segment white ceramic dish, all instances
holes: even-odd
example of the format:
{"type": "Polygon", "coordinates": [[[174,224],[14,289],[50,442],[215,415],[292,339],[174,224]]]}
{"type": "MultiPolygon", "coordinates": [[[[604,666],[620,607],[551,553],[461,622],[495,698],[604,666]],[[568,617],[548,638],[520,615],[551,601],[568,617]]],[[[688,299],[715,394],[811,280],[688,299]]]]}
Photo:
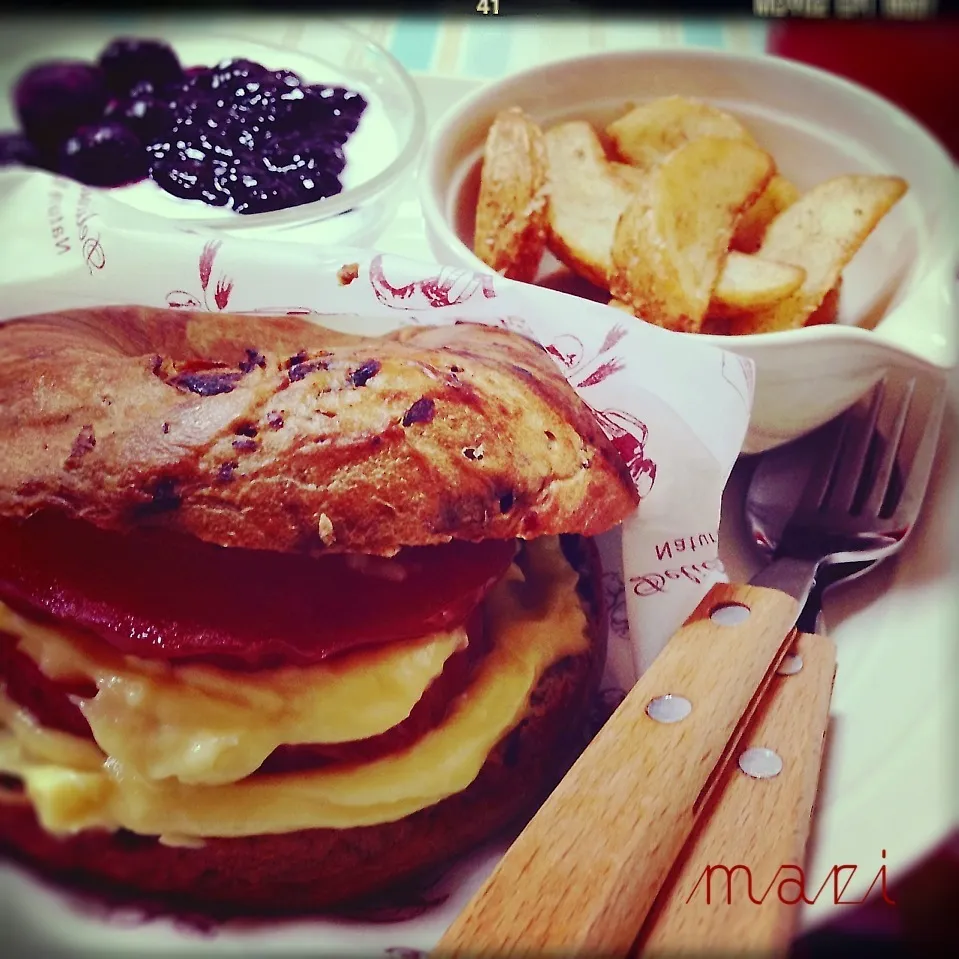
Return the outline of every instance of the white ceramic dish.
{"type": "Polygon", "coordinates": [[[757,361],[757,400],[746,452],[758,452],[786,442],[826,422],[864,394],[888,366],[915,365],[946,369],[956,362],[955,274],[959,263],[959,178],[952,160],[931,136],[896,107],[858,86],[818,70],[776,58],[684,49],[608,53],[554,63],[487,84],[453,107],[434,128],[421,174],[420,194],[428,238],[436,259],[483,270],[470,248],[469,217],[462,212],[475,198],[476,170],[488,128],[497,111],[517,104],[544,125],[578,117],[603,125],[622,113],[626,104],[675,93],[710,101],[741,117],[760,142],[775,156],[782,172],[804,189],[830,177],[850,172],[899,174],[909,180],[910,190],[884,220],[844,272],[839,323],[774,334],[708,338],[757,361]]]}
{"type": "MultiPolygon", "coordinates": [[[[344,188],[340,194],[284,210],[242,216],[198,201],[180,199],[166,193],[150,180],[110,190],[112,196],[134,208],[175,220],[182,226],[220,229],[233,233],[285,231],[313,224],[325,243],[366,244],[391,219],[404,186],[411,182],[425,137],[425,107],[410,74],[388,52],[350,28],[329,21],[301,44],[272,42],[252,25],[213,31],[206,25],[193,29],[185,27],[182,19],[177,23],[161,22],[126,32],[135,36],[164,39],[174,48],[184,66],[210,66],[227,59],[248,58],[272,69],[292,69],[308,82],[345,85],[361,93],[369,103],[358,128],[345,145],[347,166],[341,178],[344,188]]],[[[124,31],[102,29],[82,31],[68,39],[64,33],[39,49],[25,49],[2,65],[8,83],[35,60],[62,57],[95,58],[108,40],[124,31]]]]}

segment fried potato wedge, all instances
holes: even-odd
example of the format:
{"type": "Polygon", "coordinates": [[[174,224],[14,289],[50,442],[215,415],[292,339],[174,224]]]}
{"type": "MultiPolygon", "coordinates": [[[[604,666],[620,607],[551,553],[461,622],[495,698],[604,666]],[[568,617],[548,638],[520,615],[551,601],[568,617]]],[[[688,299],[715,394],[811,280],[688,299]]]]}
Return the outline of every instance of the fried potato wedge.
{"type": "Polygon", "coordinates": [[[728,309],[736,310],[764,308],[773,305],[796,291],[805,279],[805,271],[799,267],[733,251],[728,253],[713,291],[709,309],[710,314],[728,309]]]}
{"type": "Polygon", "coordinates": [[[698,332],[721,272],[736,222],[744,209],[751,205],[766,187],[775,171],[774,160],[761,149],[740,139],[699,137],[678,148],[649,173],[645,186],[625,210],[614,231],[610,295],[631,305],[642,319],[675,331],[698,332]]]}
{"type": "MultiPolygon", "coordinates": [[[[765,260],[755,256],[732,252],[726,257],[707,310],[707,317],[715,322],[721,319],[738,319],[740,314],[767,307],[790,295],[802,284],[805,274],[801,268],[765,260]]],[[[607,305],[635,314],[634,308],[629,304],[614,298],[607,305]]],[[[826,318],[819,322],[832,322],[826,318]]]]}
{"type": "Polygon", "coordinates": [[[799,328],[805,325],[840,279],[841,273],[882,219],[908,189],[907,181],[895,176],[867,175],[844,175],[821,183],[776,217],[769,226],[758,254],[762,258],[801,267],[806,275],[800,287],[792,294],[775,305],[751,317],[753,332],[772,332],[799,328]]]}
{"type": "MultiPolygon", "coordinates": [[[[764,310],[718,308],[714,311],[712,304],[704,322],[701,332],[735,335],[743,335],[764,331],[759,327],[764,319],[764,310]]],[[[829,325],[838,322],[840,297],[842,286],[842,277],[825,296],[820,305],[807,319],[804,326],[829,325]]]]}
{"type": "Polygon", "coordinates": [[[551,127],[545,134],[551,192],[548,210],[548,247],[555,257],[572,270],[596,285],[608,289],[612,268],[611,252],[616,224],[635,194],[639,184],[639,172],[623,165],[610,163],[597,133],[588,122],[574,121],[551,127]]]}
{"type": "Polygon", "coordinates": [[[546,245],[548,194],[548,164],[543,134],[539,127],[517,107],[498,113],[488,132],[485,146],[475,224],[474,249],[476,255],[494,271],[509,278],[529,282],[535,280],[546,245]]]}
{"type": "Polygon", "coordinates": [[[632,315],[636,315],[633,308],[630,304],[618,299],[614,298],[609,301],[608,306],[612,307],[631,314],[632,315]]]}
{"type": "Polygon", "coordinates": [[[767,229],[773,219],[799,199],[801,191],[790,181],[778,173],[772,179],[765,190],[751,207],[747,209],[739,219],[729,249],[745,253],[756,253],[762,244],[767,229]]]}
{"type": "Polygon", "coordinates": [[[617,156],[628,163],[646,170],[659,163],[671,152],[689,141],[703,136],[738,139],[753,143],[750,133],[742,123],[730,114],[704,102],[679,96],[671,96],[651,101],[636,107],[606,127],[606,131],[612,142],[617,156]]]}
{"type": "MultiPolygon", "coordinates": [[[[710,306],[700,332],[727,335],[743,335],[761,331],[759,325],[764,317],[764,309],[758,309],[722,307],[714,301],[710,306]]],[[[837,322],[842,283],[841,276],[836,284],[824,297],[821,304],[806,320],[805,326],[820,325],[828,325],[837,322]]]]}
{"type": "Polygon", "coordinates": [[[640,189],[644,186],[647,175],[647,172],[635,166],[629,164],[612,161],[610,164],[610,168],[614,175],[620,179],[630,188],[636,190],[640,189]]]}
{"type": "Polygon", "coordinates": [[[825,296],[820,305],[806,320],[805,326],[834,324],[838,319],[838,312],[842,283],[842,277],[840,277],[836,284],[825,296]]]}

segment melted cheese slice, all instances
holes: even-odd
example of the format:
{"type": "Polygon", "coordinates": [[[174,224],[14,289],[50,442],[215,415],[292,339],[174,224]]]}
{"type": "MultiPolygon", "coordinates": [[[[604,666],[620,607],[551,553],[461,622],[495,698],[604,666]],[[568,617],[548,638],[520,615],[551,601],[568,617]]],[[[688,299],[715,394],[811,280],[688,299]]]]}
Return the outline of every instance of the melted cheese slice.
{"type": "MultiPolygon", "coordinates": [[[[71,736],[39,728],[29,713],[0,696],[0,771],[20,778],[43,826],[53,833],[73,833],[86,828],[128,829],[138,834],[173,837],[182,842],[197,838],[249,836],[314,828],[343,828],[395,821],[465,789],[473,782],[495,745],[521,720],[538,679],[553,662],[589,648],[588,624],[575,590],[578,577],[564,559],[557,539],[535,541],[528,547],[525,576],[515,564],[488,597],[485,607],[491,646],[468,689],[456,700],[444,722],[406,749],[357,766],[254,778],[223,785],[189,785],[174,779],[150,780],[113,757],[105,758],[94,745],[71,736]]],[[[130,730],[128,751],[146,748],[138,734],[130,730]]]]}
{"type": "Polygon", "coordinates": [[[237,781],[253,773],[278,746],[347,742],[379,735],[406,719],[431,682],[440,675],[448,658],[468,644],[465,628],[433,634],[417,640],[348,654],[314,666],[238,673],[205,666],[178,666],[126,656],[88,635],[35,625],[0,603],[0,629],[17,638],[19,649],[29,656],[49,679],[61,681],[89,680],[99,688],[95,697],[78,703],[101,750],[136,775],[155,780],[172,778],[188,784],[218,785],[237,781]]]}

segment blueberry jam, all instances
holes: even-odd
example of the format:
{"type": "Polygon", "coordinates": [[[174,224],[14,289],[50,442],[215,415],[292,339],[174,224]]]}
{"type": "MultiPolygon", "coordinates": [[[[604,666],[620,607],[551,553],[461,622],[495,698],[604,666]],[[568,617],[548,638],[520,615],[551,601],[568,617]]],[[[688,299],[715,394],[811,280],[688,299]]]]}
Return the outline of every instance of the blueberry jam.
{"type": "Polygon", "coordinates": [[[22,75],[15,88],[15,103],[23,134],[0,134],[0,165],[23,164],[47,168],[88,184],[103,187],[128,185],[150,177],[168,194],[247,214],[281,210],[340,193],[346,142],[356,130],[368,104],[361,94],[340,86],[310,85],[290,70],[271,70],[247,59],[226,60],[212,67],[183,68],[172,49],[161,41],[121,38],[109,43],[94,65],[73,60],[38,64],[22,75]]]}

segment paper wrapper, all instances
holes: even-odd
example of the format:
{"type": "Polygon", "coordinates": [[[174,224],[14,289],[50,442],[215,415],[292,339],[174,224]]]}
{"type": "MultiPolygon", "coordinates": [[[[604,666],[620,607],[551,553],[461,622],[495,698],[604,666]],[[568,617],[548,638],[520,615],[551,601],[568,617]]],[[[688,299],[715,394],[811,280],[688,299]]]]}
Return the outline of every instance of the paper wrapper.
{"type": "MultiPolygon", "coordinates": [[[[0,232],[6,239],[0,266],[0,319],[73,307],[128,304],[234,313],[299,314],[350,332],[377,333],[406,324],[443,324],[462,319],[500,325],[540,341],[596,416],[627,463],[642,500],[636,515],[619,530],[600,538],[606,596],[611,611],[609,657],[603,691],[614,701],[644,670],[714,582],[725,579],[717,551],[721,493],[745,437],[752,398],[752,366],[748,360],[652,327],[607,307],[546,290],[464,270],[417,263],[368,251],[322,248],[276,239],[248,239],[184,229],[167,220],[132,211],[101,192],[41,173],[0,173],[0,232]]],[[[501,846],[465,860],[443,884],[451,898],[396,928],[323,924],[327,933],[310,935],[312,949],[329,940],[331,950],[380,950],[428,949],[502,851],[501,846]]]]}

